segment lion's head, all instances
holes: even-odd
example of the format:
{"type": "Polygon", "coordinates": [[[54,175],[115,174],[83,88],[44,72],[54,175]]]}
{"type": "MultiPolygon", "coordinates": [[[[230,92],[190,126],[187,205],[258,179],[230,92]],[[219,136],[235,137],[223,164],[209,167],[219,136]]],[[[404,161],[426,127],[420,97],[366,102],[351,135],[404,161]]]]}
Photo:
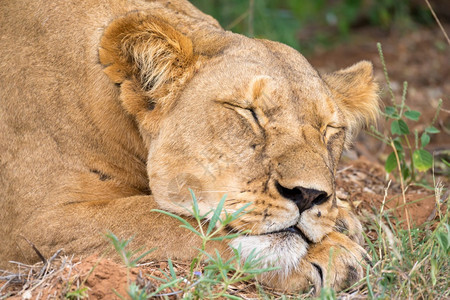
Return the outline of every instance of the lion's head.
{"type": "Polygon", "coordinates": [[[245,243],[265,249],[277,248],[302,255],[306,252],[303,240],[318,242],[333,229],[337,215],[334,176],[342,151],[361,126],[375,119],[378,106],[376,91],[377,87],[373,80],[372,65],[368,62],[362,62],[332,74],[320,75],[301,54],[289,47],[275,42],[253,39],[223,31],[212,37],[187,37],[163,20],[140,13],[133,13],[115,20],[107,29],[101,43],[100,58],[109,77],[120,86],[121,101],[127,112],[135,117],[148,148],[147,167],[151,191],[159,205],[164,209],[181,214],[187,214],[181,206],[189,206],[191,200],[187,188],[192,188],[199,200],[200,208],[205,212],[216,206],[223,193],[228,194],[225,206],[228,211],[233,211],[252,201],[251,211],[233,224],[231,229],[238,230],[251,229],[252,235],[239,240],[245,250],[245,243]]]}

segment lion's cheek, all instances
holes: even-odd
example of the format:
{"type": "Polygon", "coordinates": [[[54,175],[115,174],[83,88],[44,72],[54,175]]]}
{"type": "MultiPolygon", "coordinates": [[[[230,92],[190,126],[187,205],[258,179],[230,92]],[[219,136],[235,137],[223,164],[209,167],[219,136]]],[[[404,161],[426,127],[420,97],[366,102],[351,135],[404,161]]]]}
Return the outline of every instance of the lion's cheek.
{"type": "Polygon", "coordinates": [[[312,242],[316,243],[321,241],[325,235],[329,234],[333,229],[335,225],[338,214],[338,209],[332,206],[325,202],[324,205],[315,206],[301,214],[298,226],[301,230],[312,242]]]}

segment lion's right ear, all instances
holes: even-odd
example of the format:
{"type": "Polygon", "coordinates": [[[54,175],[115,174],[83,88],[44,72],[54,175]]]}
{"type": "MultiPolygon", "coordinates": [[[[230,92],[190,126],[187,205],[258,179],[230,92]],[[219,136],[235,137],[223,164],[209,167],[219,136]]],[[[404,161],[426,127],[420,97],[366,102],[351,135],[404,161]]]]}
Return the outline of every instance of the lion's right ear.
{"type": "Polygon", "coordinates": [[[375,122],[379,113],[379,109],[378,86],[373,77],[373,67],[371,63],[367,61],[362,61],[352,66],[330,74],[323,74],[322,77],[329,86],[340,108],[344,115],[347,125],[348,132],[346,145],[348,145],[352,137],[363,127],[375,122]]]}
{"type": "Polygon", "coordinates": [[[121,92],[121,100],[126,110],[137,118],[139,122],[147,122],[146,113],[150,110],[157,110],[162,113],[169,108],[176,97],[177,93],[186,82],[193,75],[196,58],[193,52],[192,41],[164,21],[141,12],[136,12],[128,14],[113,21],[106,29],[101,41],[99,52],[100,62],[107,67],[104,71],[114,83],[120,84],[121,92]]]}

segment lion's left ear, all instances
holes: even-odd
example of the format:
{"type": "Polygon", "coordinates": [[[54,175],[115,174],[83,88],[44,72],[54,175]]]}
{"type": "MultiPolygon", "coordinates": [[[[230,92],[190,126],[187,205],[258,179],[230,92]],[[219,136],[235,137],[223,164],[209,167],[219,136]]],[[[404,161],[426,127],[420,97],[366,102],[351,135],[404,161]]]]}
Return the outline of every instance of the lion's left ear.
{"type": "Polygon", "coordinates": [[[184,85],[194,72],[196,57],[193,52],[193,46],[191,40],[164,21],[141,12],[133,12],[114,20],[106,29],[100,44],[99,54],[100,62],[107,67],[103,70],[113,82],[120,85],[120,99],[125,110],[136,118],[141,125],[147,127],[155,127],[159,118],[167,111],[184,85]]]}
{"type": "Polygon", "coordinates": [[[324,80],[329,86],[333,93],[338,105],[343,113],[347,122],[350,135],[354,135],[360,128],[368,125],[376,121],[379,111],[378,86],[373,77],[373,68],[371,63],[367,61],[362,61],[350,67],[330,74],[326,74],[322,76],[324,80]]]}

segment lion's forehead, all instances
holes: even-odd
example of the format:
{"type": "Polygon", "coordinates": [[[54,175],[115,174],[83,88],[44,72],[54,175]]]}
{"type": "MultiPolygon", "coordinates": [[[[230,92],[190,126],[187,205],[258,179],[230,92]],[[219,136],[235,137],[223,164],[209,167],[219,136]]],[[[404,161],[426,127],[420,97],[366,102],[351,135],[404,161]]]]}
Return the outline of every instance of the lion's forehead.
{"type": "Polygon", "coordinates": [[[314,92],[305,92],[305,88],[294,83],[290,83],[288,87],[277,87],[273,94],[267,94],[258,105],[266,116],[273,127],[280,128],[284,127],[291,128],[310,126],[319,130],[323,127],[333,123],[337,128],[344,122],[343,117],[339,107],[331,95],[325,91],[320,92],[317,88],[314,92]]]}
{"type": "Polygon", "coordinates": [[[337,107],[332,98],[331,92],[315,70],[311,66],[309,70],[291,70],[291,68],[268,61],[246,60],[241,57],[223,57],[212,64],[208,63],[192,80],[192,88],[195,93],[201,93],[205,98],[205,100],[215,100],[220,99],[229,101],[234,100],[248,100],[246,93],[249,86],[256,78],[265,77],[270,80],[262,90],[262,96],[258,101],[261,108],[267,111],[278,111],[282,108],[301,114],[309,110],[317,108],[318,111],[333,114],[337,107]]]}

